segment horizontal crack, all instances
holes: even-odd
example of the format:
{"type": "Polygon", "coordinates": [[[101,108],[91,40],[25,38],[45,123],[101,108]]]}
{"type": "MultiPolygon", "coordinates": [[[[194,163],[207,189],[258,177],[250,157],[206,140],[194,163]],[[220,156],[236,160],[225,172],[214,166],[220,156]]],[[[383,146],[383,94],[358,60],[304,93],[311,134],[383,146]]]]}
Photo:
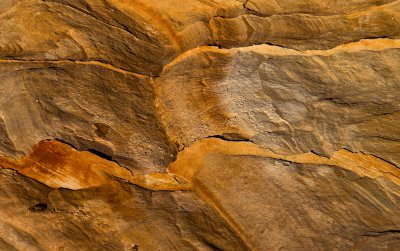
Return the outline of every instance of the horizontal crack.
{"type": "Polygon", "coordinates": [[[214,135],[206,137],[204,138],[215,138],[220,139],[225,141],[236,142],[249,142],[254,143],[249,139],[245,138],[237,134],[223,134],[221,135],[214,135]]]}
{"type": "Polygon", "coordinates": [[[362,235],[362,236],[366,236],[371,237],[387,235],[396,234],[400,234],[400,230],[396,229],[390,229],[392,230],[378,231],[372,231],[362,235]]]}

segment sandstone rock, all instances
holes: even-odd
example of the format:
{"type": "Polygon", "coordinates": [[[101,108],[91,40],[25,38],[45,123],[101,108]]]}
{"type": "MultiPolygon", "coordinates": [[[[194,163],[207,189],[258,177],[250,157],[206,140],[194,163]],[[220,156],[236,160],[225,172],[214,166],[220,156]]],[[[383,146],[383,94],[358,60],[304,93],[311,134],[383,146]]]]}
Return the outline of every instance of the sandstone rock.
{"type": "Polygon", "coordinates": [[[283,249],[292,250],[311,249],[315,250],[332,248],[361,250],[362,248],[373,249],[397,249],[400,244],[400,218],[396,212],[400,201],[400,191],[399,186],[381,178],[376,179],[364,178],[334,166],[307,165],[301,165],[283,161],[247,156],[231,156],[211,155],[204,161],[204,167],[197,173],[195,183],[203,196],[208,199],[241,235],[248,246],[253,250],[274,250],[283,249]]]}
{"type": "Polygon", "coordinates": [[[0,19],[3,34],[0,39],[0,57],[27,60],[62,60],[85,61],[99,61],[110,64],[123,69],[152,76],[157,75],[161,72],[163,65],[169,62],[181,52],[202,45],[213,43],[209,23],[212,16],[223,15],[234,16],[245,12],[241,3],[233,0],[205,3],[201,1],[183,1],[177,7],[174,0],[165,1],[161,4],[157,1],[128,1],[117,0],[111,1],[91,0],[87,1],[55,0],[7,1],[1,9],[3,13],[0,19]]]}
{"type": "Polygon", "coordinates": [[[158,73],[161,69],[163,62],[168,62],[174,54],[173,50],[168,47],[167,39],[139,17],[134,18],[135,22],[131,21],[133,30],[116,26],[112,23],[108,24],[107,20],[99,19],[80,10],[69,6],[45,1],[34,0],[36,1],[20,1],[0,16],[2,31],[2,35],[0,39],[0,57],[24,60],[61,60],[84,61],[101,61],[123,69],[150,75],[158,73]]]}
{"type": "Polygon", "coordinates": [[[311,152],[303,154],[293,155],[283,155],[277,154],[270,150],[262,148],[250,142],[234,142],[226,141],[219,139],[211,138],[198,141],[178,154],[177,160],[168,166],[168,172],[186,180],[192,183],[198,171],[202,168],[207,157],[211,154],[215,155],[238,156],[253,156],[263,158],[271,158],[301,164],[313,164],[335,166],[352,172],[361,177],[367,177],[371,179],[376,179],[381,177],[389,180],[396,185],[400,185],[400,169],[396,166],[374,156],[361,153],[355,153],[345,150],[336,151],[330,158],[323,157],[311,152]]]}
{"type": "MultiPolygon", "coordinates": [[[[343,2],[333,1],[318,1],[322,4],[316,4],[316,1],[311,1],[306,4],[302,1],[295,1],[298,3],[286,9],[287,4],[283,3],[281,4],[282,11],[270,16],[243,15],[233,18],[217,17],[213,18],[211,25],[215,42],[219,45],[225,47],[244,46],[256,44],[268,43],[300,50],[317,49],[328,49],[342,44],[356,41],[368,38],[380,38],[384,37],[399,38],[400,12],[400,1],[395,1],[363,11],[345,14],[333,15],[325,15],[324,11],[319,12],[314,15],[304,14],[304,12],[289,14],[281,14],[287,11],[290,13],[299,4],[302,8],[306,9],[305,14],[309,11],[313,12],[314,8],[323,8],[324,4],[342,5],[338,8],[325,8],[326,10],[330,10],[334,9],[339,12],[343,8],[349,10],[343,2]]],[[[264,3],[270,3],[274,4],[275,1],[264,1],[264,3]]],[[[368,1],[369,5],[374,1],[368,1]]]]}
{"type": "Polygon", "coordinates": [[[178,12],[172,0],[160,5],[156,2],[104,1],[55,1],[9,1],[1,4],[1,20],[0,54],[4,84],[0,87],[1,92],[7,94],[0,97],[0,131],[4,141],[0,142],[1,153],[14,156],[28,153],[30,148],[41,140],[55,138],[68,143],[81,150],[93,149],[110,156],[124,166],[136,171],[163,171],[165,166],[174,159],[176,152],[175,147],[169,143],[155,113],[153,102],[152,79],[145,75],[160,75],[163,65],[169,62],[181,52],[202,44],[212,43],[210,29],[208,23],[213,15],[237,15],[244,12],[242,3],[232,0],[206,4],[200,1],[185,1],[178,12]],[[194,29],[200,32],[195,35],[191,34],[194,29]]]}
{"type": "Polygon", "coordinates": [[[316,51],[300,52],[267,45],[227,50],[205,47],[188,52],[166,67],[161,78],[156,81],[157,106],[170,138],[182,146],[187,146],[200,139],[217,135],[233,140],[248,140],[281,154],[289,155],[298,153],[315,152],[321,155],[329,155],[333,152],[343,148],[356,152],[365,152],[385,159],[399,166],[400,162],[400,143],[398,139],[398,121],[400,89],[398,85],[399,68],[400,42],[382,39],[380,40],[367,40],[325,51],[316,51]],[[385,125],[381,128],[378,121],[386,121],[385,125]]]}
{"type": "Polygon", "coordinates": [[[323,16],[325,15],[346,14],[363,11],[368,11],[370,8],[396,2],[396,0],[350,0],[346,1],[336,0],[300,0],[295,2],[288,0],[274,0],[270,1],[258,0],[249,0],[245,3],[245,7],[250,11],[263,15],[291,14],[298,13],[310,14],[323,16]]]}
{"type": "Polygon", "coordinates": [[[307,154],[291,156],[281,156],[247,142],[229,142],[218,139],[205,139],[194,144],[180,153],[176,162],[170,164],[169,171],[180,175],[193,182],[193,188],[205,201],[214,206],[236,232],[240,234],[248,247],[252,250],[275,250],[280,249],[297,250],[308,249],[317,250],[332,247],[340,249],[396,249],[400,244],[400,237],[399,233],[400,219],[395,211],[400,201],[400,169],[374,157],[346,152],[338,152],[330,160],[313,154],[307,154]]]}
{"type": "Polygon", "coordinates": [[[65,188],[75,190],[91,188],[109,184],[112,179],[119,179],[144,188],[152,190],[186,190],[191,187],[190,183],[186,182],[178,177],[165,173],[150,173],[142,175],[140,174],[136,175],[112,161],[104,159],[90,152],[85,151],[80,152],[67,145],[57,141],[45,140],[34,146],[29,156],[25,156],[18,159],[14,159],[0,156],[0,167],[16,170],[21,174],[39,181],[48,186],[54,188],[65,188]]]}
{"type": "Polygon", "coordinates": [[[107,65],[93,62],[75,63],[67,61],[51,62],[21,62],[17,60],[0,62],[2,66],[0,92],[8,95],[0,96],[0,124],[4,125],[6,134],[1,135],[6,140],[0,143],[1,147],[5,153],[12,155],[13,151],[27,154],[32,146],[44,139],[58,139],[69,143],[80,149],[93,149],[106,155],[112,156],[114,160],[137,171],[163,171],[165,165],[173,160],[175,152],[174,146],[170,144],[159,121],[153,104],[154,96],[150,78],[115,69],[107,65]]]}
{"type": "Polygon", "coordinates": [[[278,0],[1,0],[0,8],[0,250],[331,250],[398,250],[400,246],[400,220],[397,212],[400,204],[400,102],[400,39],[400,0],[394,0],[278,0]]]}
{"type": "Polygon", "coordinates": [[[141,250],[212,250],[218,247],[227,250],[248,250],[240,238],[224,221],[212,207],[203,202],[192,192],[153,192],[122,183],[115,182],[101,187],[84,190],[72,191],[64,189],[54,190],[36,181],[6,170],[0,170],[0,177],[0,237],[0,249],[5,250],[132,250],[136,246],[141,250]]]}

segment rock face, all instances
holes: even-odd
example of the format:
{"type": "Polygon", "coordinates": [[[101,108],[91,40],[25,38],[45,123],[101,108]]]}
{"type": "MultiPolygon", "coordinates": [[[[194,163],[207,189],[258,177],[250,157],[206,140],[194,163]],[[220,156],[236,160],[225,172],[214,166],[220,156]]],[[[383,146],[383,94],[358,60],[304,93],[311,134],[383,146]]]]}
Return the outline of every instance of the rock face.
{"type": "Polygon", "coordinates": [[[292,154],[312,151],[322,155],[328,155],[334,151],[342,148],[374,154],[395,164],[400,165],[399,118],[399,101],[400,91],[398,80],[400,73],[400,62],[391,58],[400,56],[400,43],[396,40],[381,39],[350,44],[325,51],[313,51],[301,52],[264,45],[237,49],[225,50],[205,47],[190,51],[166,67],[161,77],[156,83],[157,103],[163,120],[166,124],[167,134],[181,145],[189,145],[199,139],[221,134],[234,140],[246,139],[281,154],[292,154]]]}
{"type": "Polygon", "coordinates": [[[104,64],[91,62],[75,63],[66,61],[52,62],[24,62],[8,61],[1,62],[3,71],[1,73],[3,81],[1,87],[1,93],[8,94],[1,97],[1,115],[0,120],[6,133],[3,137],[6,141],[0,143],[4,152],[11,154],[22,152],[27,153],[32,146],[44,139],[59,139],[69,143],[80,149],[93,149],[109,156],[120,163],[129,166],[139,166],[146,170],[159,170],[171,161],[175,152],[175,147],[170,144],[160,123],[153,104],[154,100],[154,95],[149,78],[117,70],[104,64]],[[135,147],[139,141],[142,148],[135,147]],[[89,97],[85,94],[90,92],[89,97]]]}
{"type": "Polygon", "coordinates": [[[400,218],[397,212],[400,205],[400,56],[400,1],[386,0],[298,0],[162,0],[2,0],[0,4],[0,202],[0,248],[4,250],[371,250],[398,250],[400,246],[400,218]]]}
{"type": "Polygon", "coordinates": [[[252,15],[244,15],[234,18],[217,17],[212,21],[213,35],[218,44],[225,46],[239,46],[266,43],[302,50],[313,49],[325,49],[366,38],[378,38],[383,37],[398,38],[400,34],[398,28],[400,20],[397,14],[400,10],[400,1],[395,1],[375,7],[373,1],[297,1],[296,5],[290,1],[250,1],[245,5],[256,10],[252,15]],[[369,5],[368,11],[360,2],[369,5]],[[355,4],[350,2],[359,2],[359,5],[355,4]],[[275,3],[274,7],[269,6],[275,3]]]}
{"type": "Polygon", "coordinates": [[[122,183],[115,182],[103,187],[74,191],[63,189],[55,190],[28,178],[3,169],[0,174],[1,206],[0,234],[1,234],[0,246],[1,250],[136,250],[211,250],[215,247],[223,247],[230,250],[247,250],[247,247],[240,238],[214,209],[202,201],[191,192],[154,192],[122,183]]]}

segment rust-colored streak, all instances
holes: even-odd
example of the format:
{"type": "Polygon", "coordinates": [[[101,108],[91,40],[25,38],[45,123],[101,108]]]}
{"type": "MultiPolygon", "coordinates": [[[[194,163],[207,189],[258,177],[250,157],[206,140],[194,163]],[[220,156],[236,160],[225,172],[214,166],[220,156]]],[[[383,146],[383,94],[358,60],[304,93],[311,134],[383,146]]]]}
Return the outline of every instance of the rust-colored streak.
{"type": "Polygon", "coordinates": [[[97,187],[105,184],[111,182],[113,177],[122,179],[133,184],[152,190],[184,190],[190,187],[173,176],[166,173],[152,173],[145,175],[134,175],[128,170],[111,161],[103,159],[96,155],[86,151],[78,151],[67,145],[54,140],[45,140],[40,142],[32,148],[32,152],[27,156],[22,157],[18,159],[14,159],[7,157],[0,157],[0,165],[5,168],[13,169],[26,176],[39,181],[53,188],[83,189],[93,187],[97,187]]]}

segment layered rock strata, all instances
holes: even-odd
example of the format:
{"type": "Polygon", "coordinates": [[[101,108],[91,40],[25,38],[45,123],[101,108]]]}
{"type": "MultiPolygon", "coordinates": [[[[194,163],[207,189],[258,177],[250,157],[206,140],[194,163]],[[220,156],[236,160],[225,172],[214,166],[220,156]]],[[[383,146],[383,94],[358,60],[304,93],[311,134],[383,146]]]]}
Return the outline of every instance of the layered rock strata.
{"type": "Polygon", "coordinates": [[[3,0],[0,4],[0,188],[0,248],[6,250],[327,250],[397,250],[400,246],[400,219],[397,212],[400,202],[400,128],[398,124],[400,117],[400,44],[399,40],[400,2],[391,0],[312,1],[262,0],[149,0],[3,0]]]}

